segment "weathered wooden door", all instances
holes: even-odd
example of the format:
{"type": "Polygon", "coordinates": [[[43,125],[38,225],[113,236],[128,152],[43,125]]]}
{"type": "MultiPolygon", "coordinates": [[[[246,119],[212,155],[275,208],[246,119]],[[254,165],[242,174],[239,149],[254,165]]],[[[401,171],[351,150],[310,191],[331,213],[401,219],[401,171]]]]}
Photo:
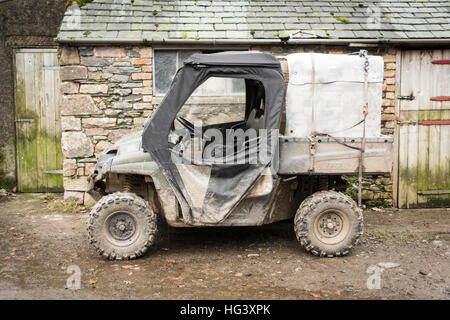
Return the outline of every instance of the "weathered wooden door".
{"type": "Polygon", "coordinates": [[[450,207],[450,97],[450,50],[445,50],[419,50],[403,51],[401,55],[400,94],[399,115],[401,119],[399,127],[399,158],[398,169],[399,174],[398,207],[403,208],[426,207],[450,207]]]}
{"type": "Polygon", "coordinates": [[[59,104],[59,78],[57,53],[56,49],[23,49],[16,51],[15,57],[16,77],[15,81],[16,117],[16,138],[17,172],[18,189],[22,192],[54,192],[63,190],[62,167],[61,130],[59,104]]]}

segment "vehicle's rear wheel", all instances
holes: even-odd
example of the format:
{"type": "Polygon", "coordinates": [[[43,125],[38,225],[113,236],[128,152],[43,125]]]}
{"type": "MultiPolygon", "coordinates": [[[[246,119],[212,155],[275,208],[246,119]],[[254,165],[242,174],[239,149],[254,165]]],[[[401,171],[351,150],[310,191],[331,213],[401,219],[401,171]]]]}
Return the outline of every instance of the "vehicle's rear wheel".
{"type": "Polygon", "coordinates": [[[309,252],[315,255],[328,257],[341,256],[348,254],[353,247],[357,244],[363,232],[363,218],[362,211],[351,198],[341,193],[333,191],[322,191],[314,194],[304,200],[297,211],[294,223],[296,236],[301,245],[309,252]]]}
{"type": "Polygon", "coordinates": [[[149,247],[155,243],[158,233],[158,221],[159,217],[155,214],[145,200],[132,193],[125,193],[118,192],[103,197],[92,209],[88,221],[88,232],[90,242],[102,256],[111,260],[124,260],[133,259],[141,256],[146,252],[149,247]]]}

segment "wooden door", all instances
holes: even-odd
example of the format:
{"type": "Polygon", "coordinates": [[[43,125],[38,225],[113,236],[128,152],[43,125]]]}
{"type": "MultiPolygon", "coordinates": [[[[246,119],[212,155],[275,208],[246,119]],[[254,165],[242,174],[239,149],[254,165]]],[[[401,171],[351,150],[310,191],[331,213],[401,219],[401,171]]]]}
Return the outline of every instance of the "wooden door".
{"type": "Polygon", "coordinates": [[[401,55],[400,92],[399,115],[401,119],[399,126],[399,156],[398,171],[399,175],[398,204],[399,208],[442,207],[450,207],[450,98],[450,49],[444,50],[419,50],[403,51],[401,55]]]}
{"type": "Polygon", "coordinates": [[[18,191],[23,192],[55,192],[63,190],[62,168],[61,131],[59,103],[60,98],[59,89],[59,78],[57,53],[56,49],[23,49],[15,52],[15,66],[16,70],[15,87],[16,117],[16,146],[18,191]]]}

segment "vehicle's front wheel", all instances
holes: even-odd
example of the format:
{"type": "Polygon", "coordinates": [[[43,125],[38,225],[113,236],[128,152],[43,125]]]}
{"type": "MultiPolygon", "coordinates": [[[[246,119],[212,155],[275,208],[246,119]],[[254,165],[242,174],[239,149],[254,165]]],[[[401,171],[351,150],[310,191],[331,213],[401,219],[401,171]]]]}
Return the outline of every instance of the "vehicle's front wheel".
{"type": "Polygon", "coordinates": [[[333,191],[322,191],[314,194],[303,201],[298,210],[295,217],[295,230],[296,236],[301,245],[309,252],[315,255],[328,257],[341,256],[348,254],[353,247],[357,244],[363,232],[363,218],[362,211],[351,198],[341,193],[333,191]]]}
{"type": "Polygon", "coordinates": [[[132,193],[125,193],[118,192],[103,197],[92,209],[88,221],[88,231],[90,243],[94,246],[98,253],[111,260],[124,260],[133,259],[141,256],[146,252],[149,247],[155,243],[158,233],[158,217],[146,202],[145,200],[132,193]]]}

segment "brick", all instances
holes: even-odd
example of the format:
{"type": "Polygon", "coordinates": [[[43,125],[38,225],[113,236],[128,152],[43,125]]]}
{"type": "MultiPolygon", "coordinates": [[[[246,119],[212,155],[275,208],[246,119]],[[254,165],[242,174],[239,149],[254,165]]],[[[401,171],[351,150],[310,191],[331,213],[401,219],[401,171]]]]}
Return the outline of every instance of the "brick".
{"type": "Polygon", "coordinates": [[[101,78],[104,79],[108,79],[112,77],[113,75],[113,74],[108,72],[104,72],[101,74],[101,78]]]}
{"type": "Polygon", "coordinates": [[[110,47],[97,47],[95,48],[94,49],[94,54],[96,57],[100,57],[105,58],[103,57],[120,58],[125,57],[127,56],[127,52],[124,48],[110,47]]]}
{"type": "Polygon", "coordinates": [[[389,107],[394,106],[394,101],[390,99],[383,99],[382,104],[382,106],[389,107]]]}
{"type": "Polygon", "coordinates": [[[394,128],[395,126],[395,122],[393,121],[386,121],[384,125],[385,128],[394,128]]]}
{"type": "Polygon", "coordinates": [[[389,85],[388,87],[387,85],[385,91],[392,92],[396,91],[395,90],[395,86],[393,85],[389,85]]]}
{"type": "Polygon", "coordinates": [[[108,139],[113,143],[115,142],[123,136],[131,132],[131,130],[129,129],[120,129],[116,130],[111,130],[108,135],[108,139]]]}
{"type": "Polygon", "coordinates": [[[138,110],[147,109],[152,109],[152,104],[150,103],[135,103],[134,105],[133,103],[133,108],[138,110]]]}
{"type": "Polygon", "coordinates": [[[141,72],[143,73],[133,73],[132,75],[132,79],[135,80],[147,80],[152,79],[152,74],[150,73],[145,73],[141,72]]]}
{"type": "Polygon", "coordinates": [[[76,175],[80,177],[85,175],[85,172],[84,167],[81,167],[77,168],[77,170],[76,175]]]}
{"type": "Polygon", "coordinates": [[[75,47],[63,47],[61,50],[61,54],[59,60],[60,65],[71,65],[78,64],[80,63],[80,59],[78,53],[78,49],[75,47]]]}
{"type": "Polygon", "coordinates": [[[151,95],[143,95],[142,97],[142,101],[145,102],[152,102],[153,98],[153,96],[151,95]]]}
{"type": "Polygon", "coordinates": [[[84,131],[87,136],[102,136],[107,135],[107,131],[105,129],[101,128],[89,128],[84,131]]]}
{"type": "Polygon", "coordinates": [[[89,80],[100,80],[101,78],[101,72],[97,72],[99,71],[95,72],[89,72],[88,77],[89,80]]]}
{"type": "Polygon", "coordinates": [[[395,73],[397,72],[388,70],[384,72],[384,77],[387,78],[395,77],[395,73]]]}
{"type": "Polygon", "coordinates": [[[394,114],[395,110],[394,107],[386,107],[385,109],[384,107],[383,113],[388,114],[394,114]]]}
{"type": "Polygon", "coordinates": [[[60,85],[60,92],[63,94],[74,94],[79,92],[80,83],[68,82],[62,82],[60,85]]]}
{"type": "Polygon", "coordinates": [[[86,177],[81,177],[74,179],[69,177],[65,177],[64,180],[64,189],[68,191],[78,191],[83,192],[87,191],[88,185],[88,183],[86,177]]]}
{"type": "Polygon", "coordinates": [[[91,94],[102,93],[106,94],[108,91],[108,85],[104,84],[82,84],[80,87],[80,93],[87,93],[91,94]]]}
{"type": "Polygon", "coordinates": [[[83,128],[103,128],[114,127],[116,124],[116,119],[114,118],[85,118],[82,120],[83,128]]]}
{"type": "Polygon", "coordinates": [[[396,81],[395,78],[387,78],[386,80],[386,84],[388,85],[392,85],[395,84],[396,81]]]}
{"type": "Polygon", "coordinates": [[[122,88],[132,88],[141,87],[144,85],[140,82],[131,82],[127,83],[121,83],[118,85],[122,88]]]}
{"type": "Polygon", "coordinates": [[[151,59],[147,58],[136,58],[132,59],[132,64],[135,65],[146,65],[151,63],[151,59]]]}
{"type": "Polygon", "coordinates": [[[132,107],[133,106],[129,103],[124,101],[120,102],[116,102],[113,104],[113,108],[116,109],[131,109],[132,107]]]}
{"type": "Polygon", "coordinates": [[[395,70],[396,66],[396,64],[394,63],[386,63],[385,65],[385,69],[390,70],[395,70]]]}
{"type": "Polygon", "coordinates": [[[61,140],[62,147],[62,151],[65,157],[68,158],[89,157],[93,155],[93,146],[89,138],[83,133],[78,131],[76,132],[63,132],[61,140]]]}
{"type": "Polygon", "coordinates": [[[142,85],[145,87],[151,87],[152,85],[152,81],[150,80],[144,80],[143,82],[142,80],[142,85]]]}
{"type": "Polygon", "coordinates": [[[112,76],[110,79],[111,82],[119,82],[123,83],[129,81],[129,76],[127,75],[122,75],[119,74],[112,76]]]}
{"type": "Polygon", "coordinates": [[[150,95],[152,94],[152,88],[150,87],[145,87],[141,88],[133,88],[133,94],[140,95],[138,94],[145,95],[147,94],[150,95]]]}
{"type": "Polygon", "coordinates": [[[95,151],[97,154],[102,152],[107,149],[107,148],[111,146],[111,143],[107,141],[101,140],[103,141],[98,142],[95,147],[95,151]]]}
{"type": "Polygon", "coordinates": [[[63,131],[67,131],[74,130],[74,131],[81,130],[81,120],[80,118],[72,117],[68,116],[70,117],[63,116],[62,118],[61,116],[61,127],[63,131]]]}
{"type": "Polygon", "coordinates": [[[88,67],[100,67],[109,66],[111,63],[111,58],[101,58],[93,56],[91,57],[82,57],[81,60],[81,64],[88,67]]]}
{"type": "Polygon", "coordinates": [[[142,69],[141,67],[142,72],[149,73],[147,72],[152,72],[152,67],[148,65],[144,65],[146,66],[142,66],[142,69]]]}
{"type": "Polygon", "coordinates": [[[87,72],[87,68],[83,66],[67,66],[65,67],[61,67],[59,72],[61,81],[72,80],[78,80],[87,79],[88,74],[87,72]]]}
{"type": "Polygon", "coordinates": [[[63,177],[72,176],[76,173],[77,167],[76,160],[74,159],[64,159],[63,162],[63,177]]]}
{"type": "Polygon", "coordinates": [[[73,95],[69,96],[63,96],[61,104],[61,115],[82,115],[101,114],[101,110],[96,106],[91,96],[87,95],[73,95]]]}
{"type": "Polygon", "coordinates": [[[381,116],[381,120],[384,121],[396,120],[395,119],[395,115],[393,114],[382,114],[381,116]]]}
{"type": "Polygon", "coordinates": [[[131,94],[132,90],[130,89],[114,89],[113,93],[116,94],[120,95],[121,96],[127,96],[127,95],[131,94]]]}
{"type": "Polygon", "coordinates": [[[385,63],[392,62],[396,62],[396,57],[392,55],[387,55],[389,56],[383,56],[383,59],[385,63]]]}
{"type": "Polygon", "coordinates": [[[94,170],[96,165],[96,163],[85,163],[85,171],[86,175],[87,175],[91,174],[94,170]]]}
{"type": "Polygon", "coordinates": [[[153,54],[153,52],[152,48],[140,48],[136,50],[136,51],[140,53],[141,58],[152,58],[153,54]]]}
{"type": "Polygon", "coordinates": [[[135,118],[134,123],[135,126],[138,127],[142,126],[144,122],[145,122],[147,118],[143,118],[142,117],[138,118],[135,118]]]}
{"type": "Polygon", "coordinates": [[[392,92],[386,92],[386,99],[393,99],[391,100],[395,99],[395,94],[392,92]]]}

